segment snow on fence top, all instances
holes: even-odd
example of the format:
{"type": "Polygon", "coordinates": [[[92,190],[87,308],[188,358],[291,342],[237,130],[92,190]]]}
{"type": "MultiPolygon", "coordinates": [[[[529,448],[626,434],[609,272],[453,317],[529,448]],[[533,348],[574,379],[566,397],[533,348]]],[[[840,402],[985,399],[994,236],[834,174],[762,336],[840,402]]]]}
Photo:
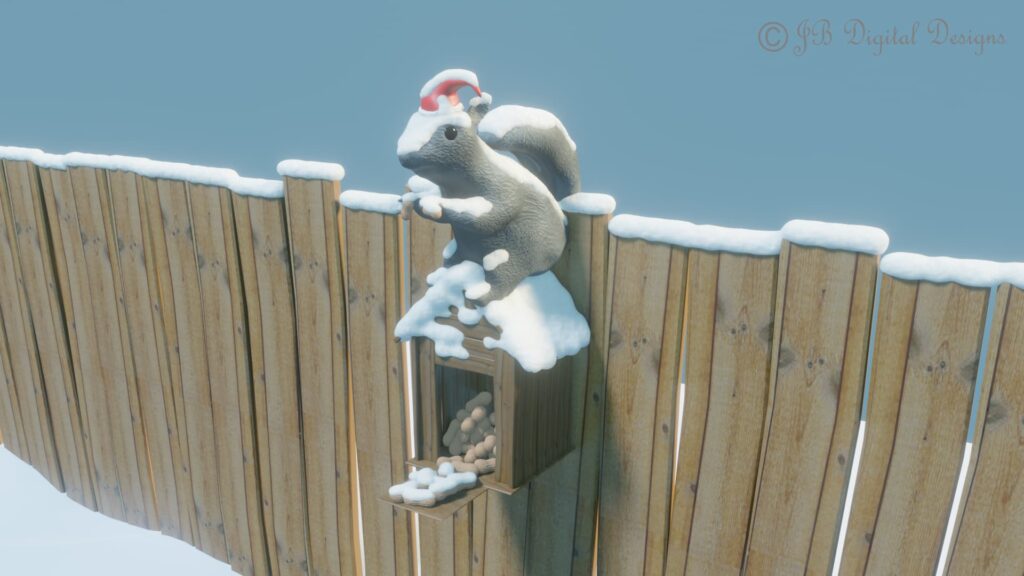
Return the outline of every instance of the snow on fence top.
{"type": "Polygon", "coordinates": [[[792,220],[779,231],[764,231],[695,224],[685,221],[643,217],[630,215],[620,215],[612,219],[608,229],[619,238],[638,239],[709,251],[721,251],[754,255],[775,255],[779,253],[783,239],[799,245],[880,255],[888,248],[889,236],[881,229],[867,226],[830,223],[805,220],[792,220]]]}
{"type": "Polygon", "coordinates": [[[277,166],[277,171],[280,176],[303,179],[338,181],[344,180],[345,172],[344,168],[341,164],[291,159],[280,161],[277,166]]]}
{"type": "Polygon", "coordinates": [[[340,196],[340,203],[348,209],[382,213],[387,214],[400,214],[402,207],[402,198],[398,195],[372,192],[357,190],[346,190],[340,196]]]}
{"type": "MultiPolygon", "coordinates": [[[[105,155],[74,152],[63,155],[50,154],[38,149],[29,148],[0,146],[0,160],[23,161],[30,162],[41,168],[64,170],[73,167],[85,167],[115,171],[131,172],[147,178],[184,181],[195,184],[225,188],[241,195],[268,198],[282,198],[284,194],[283,182],[277,180],[243,177],[231,169],[153,160],[147,158],[118,155],[105,155]]],[[[285,160],[278,164],[278,173],[288,177],[339,181],[345,176],[344,168],[339,164],[294,160],[285,160]]]]}
{"type": "Polygon", "coordinates": [[[652,242],[663,243],[709,251],[721,251],[755,255],[777,255],[781,248],[782,237],[781,232],[750,230],[707,225],[699,225],[684,221],[626,215],[620,215],[613,218],[609,224],[609,231],[617,237],[627,239],[640,239],[652,242]]]}
{"type": "Polygon", "coordinates": [[[954,283],[966,286],[987,288],[1006,283],[1024,289],[1024,263],[1003,263],[983,260],[961,259],[945,257],[931,257],[918,254],[897,252],[884,256],[881,261],[880,269],[883,273],[895,278],[911,281],[924,281],[936,283],[954,283]]]}
{"type": "Polygon", "coordinates": [[[830,223],[805,220],[792,220],[781,229],[783,239],[799,245],[809,246],[879,255],[883,254],[889,245],[889,238],[886,232],[878,228],[868,226],[830,223]]]}
{"type": "Polygon", "coordinates": [[[605,194],[580,192],[568,196],[562,199],[560,203],[561,208],[566,212],[587,215],[607,215],[613,213],[616,207],[616,202],[613,196],[605,194]]]}

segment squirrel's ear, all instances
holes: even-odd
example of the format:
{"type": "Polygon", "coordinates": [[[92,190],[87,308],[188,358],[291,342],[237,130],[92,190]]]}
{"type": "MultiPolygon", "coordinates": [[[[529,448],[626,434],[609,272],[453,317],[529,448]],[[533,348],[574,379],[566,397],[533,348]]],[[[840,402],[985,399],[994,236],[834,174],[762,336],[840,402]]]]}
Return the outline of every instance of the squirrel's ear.
{"type": "Polygon", "coordinates": [[[473,97],[469,103],[468,113],[472,121],[474,128],[486,114],[490,110],[490,106],[492,101],[491,94],[484,92],[479,96],[473,97]]]}

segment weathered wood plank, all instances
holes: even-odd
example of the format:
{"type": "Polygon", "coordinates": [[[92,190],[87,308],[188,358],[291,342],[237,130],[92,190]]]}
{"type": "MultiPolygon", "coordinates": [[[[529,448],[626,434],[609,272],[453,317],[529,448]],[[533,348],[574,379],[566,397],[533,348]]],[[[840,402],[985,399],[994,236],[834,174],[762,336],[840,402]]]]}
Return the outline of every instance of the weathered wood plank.
{"type": "Polygon", "coordinates": [[[185,185],[181,182],[160,181],[143,177],[139,188],[145,238],[148,243],[145,260],[157,302],[154,309],[154,320],[159,327],[156,337],[164,352],[157,357],[163,362],[160,370],[169,376],[163,391],[168,425],[172,428],[171,435],[177,438],[177,443],[171,447],[175,465],[174,469],[183,539],[194,545],[200,545],[200,537],[191,472],[191,462],[178,338],[175,301],[167,242],[164,228],[165,218],[160,202],[161,189],[170,189],[172,193],[185,194],[185,185]]]}
{"type": "MultiPolygon", "coordinates": [[[[892,443],[873,450],[887,452],[888,465],[868,470],[871,475],[885,473],[884,485],[862,495],[859,483],[854,498],[853,509],[871,506],[874,512],[852,514],[847,543],[871,540],[867,546],[854,544],[845,550],[841,570],[845,574],[873,573],[892,570],[901,573],[929,573],[935,570],[961,465],[979,361],[989,293],[988,289],[968,288],[952,284],[920,283],[909,332],[909,350],[902,363],[897,362],[896,372],[902,372],[902,388],[893,425],[892,443]]],[[[871,430],[875,413],[869,410],[866,429],[871,430]]],[[[879,424],[885,431],[888,418],[881,418],[879,424]]],[[[887,326],[881,323],[876,343],[887,326]]],[[[891,408],[882,412],[885,417],[893,413],[891,408]]],[[[872,479],[865,478],[868,487],[872,479]]]]}
{"type": "Polygon", "coordinates": [[[814,573],[826,573],[838,523],[842,493],[860,411],[865,371],[877,257],[785,244],[782,250],[788,253],[785,269],[780,270],[779,336],[774,345],[773,396],[762,467],[749,544],[747,572],[751,574],[805,574],[812,554],[812,540],[820,523],[821,532],[814,573]]]}
{"type": "Polygon", "coordinates": [[[347,350],[340,247],[337,228],[337,198],[340,187],[339,182],[285,178],[292,274],[295,290],[297,332],[299,341],[299,367],[306,462],[306,475],[310,530],[310,574],[354,574],[356,533],[352,523],[352,511],[349,442],[347,350]]]}
{"type": "Polygon", "coordinates": [[[159,312],[159,291],[155,270],[147,267],[147,256],[152,257],[152,247],[144,226],[143,199],[140,177],[128,172],[114,171],[108,173],[111,216],[115,233],[117,259],[123,294],[123,309],[127,330],[127,339],[132,361],[155,490],[157,525],[162,533],[181,539],[186,539],[188,516],[182,522],[182,506],[191,504],[179,502],[178,476],[175,467],[183,464],[178,447],[181,441],[178,436],[170,387],[170,377],[159,312]]]}
{"type": "Polygon", "coordinates": [[[530,488],[526,485],[511,496],[489,490],[480,498],[486,498],[486,513],[484,550],[484,575],[489,576],[525,576],[529,501],[530,488]]]}
{"type": "Polygon", "coordinates": [[[405,574],[412,571],[412,544],[411,519],[408,512],[398,511],[375,497],[391,485],[404,480],[406,467],[404,387],[402,373],[403,366],[401,344],[394,341],[393,330],[399,313],[401,290],[401,236],[397,216],[345,209],[343,213],[343,226],[345,258],[345,286],[347,295],[349,356],[358,458],[366,571],[375,574],[405,574]]]}
{"type": "Polygon", "coordinates": [[[454,539],[454,515],[442,520],[432,519],[421,515],[419,519],[421,562],[421,576],[451,576],[455,574],[455,557],[456,551],[454,539]]]}
{"type": "Polygon", "coordinates": [[[248,403],[240,404],[239,389],[248,387],[248,359],[244,349],[239,348],[240,341],[244,342],[241,280],[229,190],[189,183],[190,217],[195,247],[209,384],[216,464],[216,469],[228,562],[237,573],[253,574],[253,552],[250,538],[242,444],[241,411],[249,409],[248,403]]]}
{"type": "Polygon", "coordinates": [[[719,270],[719,254],[695,251],[689,255],[687,279],[685,338],[685,356],[686,360],[684,398],[684,409],[669,531],[669,541],[665,565],[667,574],[684,574],[698,488],[698,479],[705,435],[712,368],[717,289],[719,270]]]}
{"type": "Polygon", "coordinates": [[[963,504],[951,548],[948,575],[1024,573],[1024,444],[1021,440],[1024,429],[1024,348],[1024,289],[1004,285],[999,288],[994,316],[972,455],[972,466],[968,474],[963,496],[963,504]]]}
{"type": "Polygon", "coordinates": [[[109,516],[124,520],[125,512],[114,448],[114,420],[109,413],[100,358],[100,343],[106,340],[97,337],[96,321],[85,251],[85,235],[80,224],[71,177],[67,170],[43,170],[43,194],[54,242],[55,265],[62,288],[64,310],[68,323],[68,334],[75,385],[79,403],[83,437],[87,447],[86,456],[92,475],[96,509],[109,516]]]}
{"type": "Polygon", "coordinates": [[[214,420],[205,334],[201,284],[192,219],[190,213],[190,192],[184,183],[159,181],[157,197],[163,220],[163,232],[167,250],[178,358],[195,508],[198,530],[197,546],[206,553],[225,562],[229,560],[221,500],[214,420]]]}
{"type": "Polygon", "coordinates": [[[298,383],[298,360],[290,254],[287,239],[285,209],[283,201],[234,196],[237,231],[249,319],[249,334],[254,385],[256,431],[260,466],[265,528],[269,545],[269,564],[273,574],[306,575],[308,565],[307,518],[304,476],[304,454],[301,433],[301,411],[298,383]]]}
{"type": "Polygon", "coordinates": [[[649,506],[656,405],[661,378],[660,365],[669,283],[669,265],[672,251],[671,247],[634,240],[618,240],[610,324],[611,333],[608,354],[607,396],[604,449],[601,470],[598,574],[643,574],[646,548],[646,536],[650,514],[649,506]]]}
{"type": "Polygon", "coordinates": [[[910,347],[917,295],[917,283],[899,281],[883,274],[879,296],[879,307],[876,323],[867,417],[871,423],[866,429],[858,474],[841,564],[841,575],[858,575],[864,573],[875,525],[875,518],[880,504],[895,433],[907,359],[910,347]]]}
{"type": "Polygon", "coordinates": [[[52,252],[39,175],[35,167],[27,162],[4,161],[2,173],[6,181],[0,186],[8,219],[14,225],[14,236],[32,329],[38,354],[41,381],[46,395],[46,405],[64,490],[69,497],[88,506],[92,498],[92,486],[85,454],[84,438],[79,434],[78,405],[75,395],[66,325],[61,308],[61,298],[55,274],[52,252]]]}
{"type": "Polygon", "coordinates": [[[148,526],[148,512],[152,499],[148,461],[146,453],[144,432],[135,394],[134,372],[126,360],[124,342],[126,338],[121,317],[119,273],[116,268],[115,247],[103,205],[109,201],[105,171],[81,167],[69,169],[77,219],[78,235],[66,234],[65,239],[81,238],[84,257],[83,265],[89,298],[82,306],[91,308],[91,333],[79,337],[80,345],[86,340],[96,340],[87,344],[90,350],[82,355],[96,355],[98,379],[85,384],[101,388],[107,405],[107,416],[111,421],[111,437],[119,484],[118,489],[123,500],[126,521],[139,526],[148,526]]]}
{"type": "MultiPolygon", "coordinates": [[[[722,253],[718,257],[712,317],[702,316],[691,302],[689,312],[688,351],[695,345],[693,338],[711,336],[711,342],[703,344],[706,354],[687,358],[688,368],[694,361],[705,364],[705,368],[694,366],[694,380],[688,370],[686,383],[687,399],[683,414],[684,430],[691,415],[705,424],[695,487],[692,481],[693,470],[684,471],[682,464],[693,465],[681,454],[676,493],[695,490],[691,526],[683,528],[688,518],[673,519],[674,530],[688,531],[688,542],[685,546],[685,571],[695,573],[731,574],[741,570],[762,442],[763,425],[768,392],[777,264],[777,257],[759,257],[722,253]],[[713,328],[694,323],[713,321],[713,328]]],[[[696,302],[712,303],[710,296],[695,294],[696,302]]],[[[667,570],[675,574],[676,565],[667,570]]]]}
{"type": "MultiPolygon", "coordinates": [[[[21,273],[17,247],[16,226],[4,200],[0,216],[0,313],[3,319],[7,339],[11,376],[17,392],[18,410],[22,419],[27,459],[55,487],[62,489],[62,481],[46,405],[47,401],[39,368],[38,352],[32,332],[32,320],[29,314],[25,283],[21,273]]],[[[6,160],[0,164],[0,184],[3,188],[3,197],[7,197],[5,171],[6,160]]]]}

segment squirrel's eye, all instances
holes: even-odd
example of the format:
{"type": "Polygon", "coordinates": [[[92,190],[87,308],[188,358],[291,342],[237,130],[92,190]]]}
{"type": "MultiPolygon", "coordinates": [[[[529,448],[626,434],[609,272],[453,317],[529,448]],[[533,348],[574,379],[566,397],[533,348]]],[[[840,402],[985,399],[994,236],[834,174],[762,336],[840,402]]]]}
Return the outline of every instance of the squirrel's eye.
{"type": "Polygon", "coordinates": [[[456,128],[452,126],[448,126],[445,130],[445,137],[449,140],[454,140],[457,136],[457,132],[456,128]]]}

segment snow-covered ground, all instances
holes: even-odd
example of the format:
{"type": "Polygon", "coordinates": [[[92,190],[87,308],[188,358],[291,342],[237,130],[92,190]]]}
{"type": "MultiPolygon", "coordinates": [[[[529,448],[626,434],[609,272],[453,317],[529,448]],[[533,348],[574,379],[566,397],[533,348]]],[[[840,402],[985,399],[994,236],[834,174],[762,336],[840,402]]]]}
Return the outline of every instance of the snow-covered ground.
{"type": "Polygon", "coordinates": [[[0,446],[0,574],[7,576],[183,576],[228,576],[233,574],[230,567],[175,539],[114,520],[84,508],[54,489],[32,468],[0,446]]]}

